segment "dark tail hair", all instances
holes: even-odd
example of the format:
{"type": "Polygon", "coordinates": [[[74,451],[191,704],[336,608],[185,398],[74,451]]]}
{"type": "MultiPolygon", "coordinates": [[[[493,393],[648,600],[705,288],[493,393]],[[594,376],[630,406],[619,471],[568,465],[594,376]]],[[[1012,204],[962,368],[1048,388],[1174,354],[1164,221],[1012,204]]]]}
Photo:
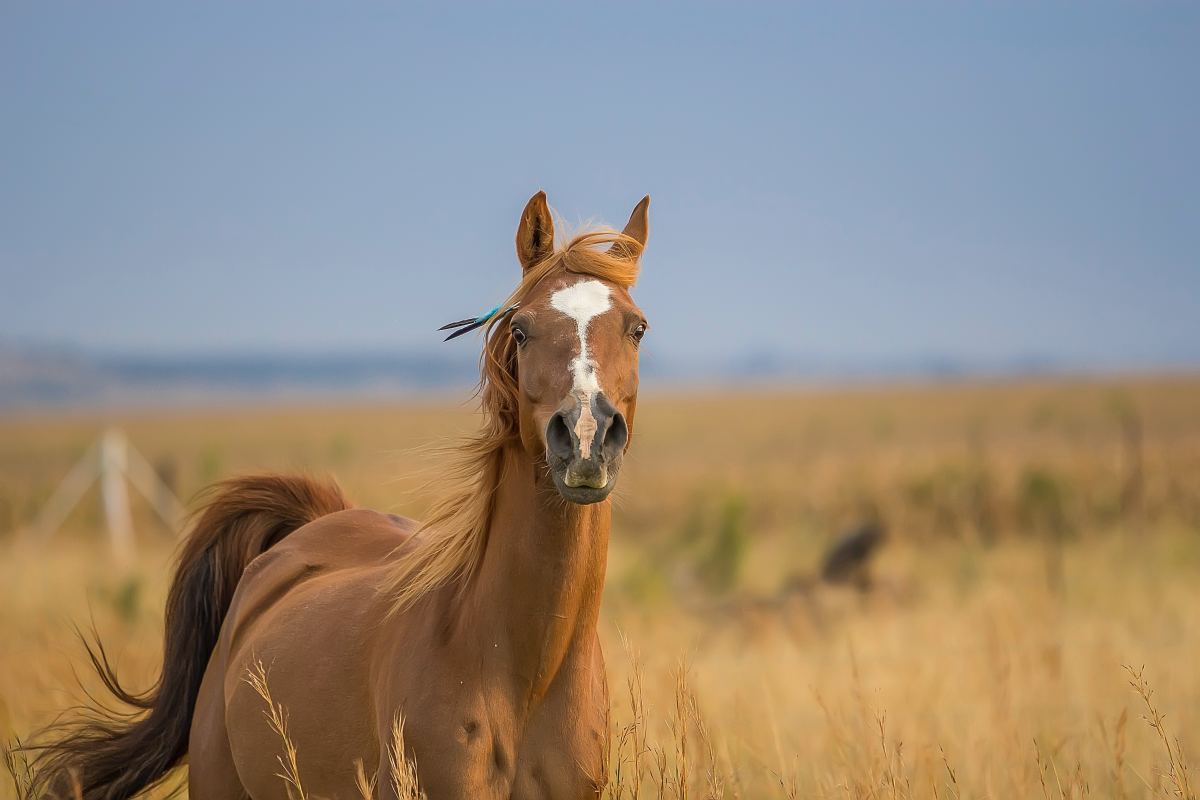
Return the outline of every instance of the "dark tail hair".
{"type": "Polygon", "coordinates": [[[40,736],[44,743],[31,743],[32,796],[59,794],[90,800],[124,800],[161,781],[186,753],[193,708],[206,667],[240,578],[249,562],[298,528],[314,519],[350,507],[337,484],[297,476],[259,475],[231,479],[210,487],[180,554],[166,603],[163,669],[156,684],[143,694],[123,688],[97,637],[95,647],[85,644],[91,663],[111,695],[131,710],[114,710],[100,701],[78,709],[75,718],[54,724],[40,736]]]}

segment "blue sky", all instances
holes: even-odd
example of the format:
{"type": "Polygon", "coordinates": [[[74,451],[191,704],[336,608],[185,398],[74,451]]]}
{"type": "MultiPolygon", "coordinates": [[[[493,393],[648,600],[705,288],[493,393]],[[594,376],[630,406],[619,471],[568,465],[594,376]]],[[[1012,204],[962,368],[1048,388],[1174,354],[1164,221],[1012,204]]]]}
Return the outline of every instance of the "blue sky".
{"type": "Polygon", "coordinates": [[[103,351],[169,353],[417,350],[434,347],[437,324],[489,307],[513,286],[518,271],[511,243],[520,208],[539,187],[567,219],[621,223],[642,194],[652,194],[651,240],[637,297],[653,323],[648,346],[661,357],[726,358],[769,351],[851,361],[937,355],[984,362],[1038,354],[1078,364],[1121,366],[1200,363],[1200,7],[1192,3],[476,5],[308,4],[4,4],[0,18],[0,341],[79,345],[103,351]]]}

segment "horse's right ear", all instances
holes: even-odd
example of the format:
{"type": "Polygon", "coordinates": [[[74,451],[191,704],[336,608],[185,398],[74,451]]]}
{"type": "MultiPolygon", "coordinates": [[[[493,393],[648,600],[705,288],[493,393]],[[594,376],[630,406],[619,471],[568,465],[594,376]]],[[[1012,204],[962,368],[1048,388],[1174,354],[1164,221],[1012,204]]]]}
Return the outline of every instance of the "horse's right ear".
{"type": "Polygon", "coordinates": [[[609,250],[609,254],[622,258],[635,260],[639,259],[648,237],[648,209],[651,197],[647,194],[635,207],[622,234],[638,244],[634,245],[621,241],[614,243],[609,250]]]}
{"type": "Polygon", "coordinates": [[[523,270],[526,271],[552,254],[554,247],[554,232],[553,223],[545,192],[540,190],[528,202],[523,212],[516,236],[516,251],[523,270]]]}

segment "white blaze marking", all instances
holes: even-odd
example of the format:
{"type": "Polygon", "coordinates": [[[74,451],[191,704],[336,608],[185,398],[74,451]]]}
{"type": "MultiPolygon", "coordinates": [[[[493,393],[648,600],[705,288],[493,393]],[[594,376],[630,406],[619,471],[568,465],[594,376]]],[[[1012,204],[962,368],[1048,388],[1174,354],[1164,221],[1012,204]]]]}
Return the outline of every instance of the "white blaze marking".
{"type": "Polygon", "coordinates": [[[576,324],[579,341],[579,355],[570,362],[569,368],[573,377],[573,392],[580,404],[580,414],[574,430],[580,445],[580,455],[585,459],[589,458],[593,439],[598,426],[591,412],[591,397],[601,391],[597,375],[595,362],[591,360],[588,349],[587,332],[590,321],[611,308],[610,289],[598,280],[584,280],[553,293],[550,302],[552,307],[572,318],[576,324]]]}

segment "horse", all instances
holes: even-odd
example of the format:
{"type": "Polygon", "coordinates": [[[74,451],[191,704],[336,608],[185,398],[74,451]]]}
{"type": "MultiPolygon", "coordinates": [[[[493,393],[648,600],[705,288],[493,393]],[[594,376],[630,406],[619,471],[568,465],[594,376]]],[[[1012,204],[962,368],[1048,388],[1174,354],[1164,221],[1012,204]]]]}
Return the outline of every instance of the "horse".
{"type": "Polygon", "coordinates": [[[630,297],[647,237],[649,196],[637,203],[624,230],[585,230],[558,248],[545,193],[532,196],[519,221],[515,244],[522,272],[518,288],[485,322],[479,391],[482,427],[458,446],[438,480],[443,490],[424,523],[353,506],[332,481],[272,473],[234,478],[212,487],[182,545],[166,602],[163,665],[155,686],[141,694],[122,687],[100,644],[87,652],[109,692],[132,711],[99,704],[36,744],[31,764],[37,795],[61,793],[89,800],[118,800],[159,784],[186,758],[190,800],[285,800],[295,793],[280,773],[286,755],[268,716],[283,715],[305,796],[330,798],[355,793],[357,772],[375,773],[374,795],[385,800],[399,797],[389,771],[407,763],[428,800],[596,797],[606,784],[609,706],[604,661],[597,630],[611,524],[611,494],[632,439],[638,388],[638,351],[648,321],[630,297]],[[390,750],[397,725],[403,725],[402,754],[390,750]]]}

